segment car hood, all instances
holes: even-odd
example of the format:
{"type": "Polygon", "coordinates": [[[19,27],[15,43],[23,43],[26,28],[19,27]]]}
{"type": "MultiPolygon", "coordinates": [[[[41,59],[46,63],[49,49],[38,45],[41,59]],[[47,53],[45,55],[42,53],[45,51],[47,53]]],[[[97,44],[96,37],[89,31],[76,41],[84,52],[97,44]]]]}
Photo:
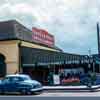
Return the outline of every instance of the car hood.
{"type": "Polygon", "coordinates": [[[38,81],[34,80],[26,80],[23,82],[27,83],[37,85],[37,84],[40,85],[40,83],[38,81]]]}

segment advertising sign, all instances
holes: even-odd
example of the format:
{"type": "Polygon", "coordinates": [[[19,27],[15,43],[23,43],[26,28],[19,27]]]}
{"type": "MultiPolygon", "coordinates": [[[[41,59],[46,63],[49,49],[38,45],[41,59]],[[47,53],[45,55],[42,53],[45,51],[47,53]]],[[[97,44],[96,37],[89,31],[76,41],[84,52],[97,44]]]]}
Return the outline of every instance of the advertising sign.
{"type": "Polygon", "coordinates": [[[60,79],[59,75],[54,74],[53,77],[54,86],[55,85],[59,85],[60,83],[60,79]]]}
{"type": "Polygon", "coordinates": [[[44,44],[50,46],[54,46],[54,36],[50,34],[46,31],[42,29],[34,28],[32,28],[32,33],[33,31],[32,37],[33,41],[44,44]]]}

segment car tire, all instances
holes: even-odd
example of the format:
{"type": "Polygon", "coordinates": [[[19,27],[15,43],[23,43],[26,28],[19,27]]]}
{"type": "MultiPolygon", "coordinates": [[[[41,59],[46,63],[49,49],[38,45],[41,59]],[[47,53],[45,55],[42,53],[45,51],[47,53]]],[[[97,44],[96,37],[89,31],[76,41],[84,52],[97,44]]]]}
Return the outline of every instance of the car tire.
{"type": "Polygon", "coordinates": [[[21,89],[21,94],[24,95],[32,95],[32,92],[29,90],[23,89],[22,91],[21,89]]]}
{"type": "Polygon", "coordinates": [[[41,91],[43,90],[34,92],[35,95],[39,95],[43,92],[41,91]]]}
{"type": "Polygon", "coordinates": [[[90,81],[87,85],[87,87],[91,89],[92,85],[92,83],[90,81]]]}
{"type": "Polygon", "coordinates": [[[5,94],[4,91],[0,90],[0,95],[4,95],[5,94]]]}
{"type": "Polygon", "coordinates": [[[27,95],[32,95],[32,92],[31,91],[27,91],[26,94],[27,95]]]}

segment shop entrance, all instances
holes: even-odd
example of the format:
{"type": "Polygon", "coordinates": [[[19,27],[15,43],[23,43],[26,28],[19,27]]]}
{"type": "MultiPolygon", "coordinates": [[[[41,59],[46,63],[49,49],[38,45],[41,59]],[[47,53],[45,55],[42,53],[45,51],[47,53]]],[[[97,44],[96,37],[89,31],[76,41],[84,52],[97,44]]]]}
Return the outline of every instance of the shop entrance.
{"type": "Polygon", "coordinates": [[[75,84],[79,84],[79,73],[84,73],[84,71],[82,67],[75,67],[75,66],[71,68],[71,65],[66,66],[62,65],[52,65],[48,66],[36,66],[32,67],[26,66],[28,67],[23,67],[23,73],[30,75],[32,79],[34,79],[40,82],[44,85],[66,85],[73,83],[71,82],[72,80],[74,85],[75,82],[75,84]]]}
{"type": "Polygon", "coordinates": [[[6,74],[6,69],[5,56],[1,54],[0,55],[0,77],[4,77],[6,74]]]}
{"type": "Polygon", "coordinates": [[[37,66],[33,67],[24,67],[23,69],[23,73],[26,74],[30,75],[32,79],[34,79],[40,82],[45,85],[49,84],[48,83],[48,79],[49,69],[46,67],[40,66],[37,66]]]}

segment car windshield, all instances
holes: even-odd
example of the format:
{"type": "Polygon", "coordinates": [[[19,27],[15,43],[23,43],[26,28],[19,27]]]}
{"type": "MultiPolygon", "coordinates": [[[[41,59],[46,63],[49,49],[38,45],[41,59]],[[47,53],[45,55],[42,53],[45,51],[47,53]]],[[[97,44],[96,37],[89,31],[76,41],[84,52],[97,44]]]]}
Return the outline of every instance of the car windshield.
{"type": "Polygon", "coordinates": [[[32,79],[28,76],[24,76],[26,77],[22,77],[20,78],[24,81],[25,80],[30,80],[32,79]]]}

